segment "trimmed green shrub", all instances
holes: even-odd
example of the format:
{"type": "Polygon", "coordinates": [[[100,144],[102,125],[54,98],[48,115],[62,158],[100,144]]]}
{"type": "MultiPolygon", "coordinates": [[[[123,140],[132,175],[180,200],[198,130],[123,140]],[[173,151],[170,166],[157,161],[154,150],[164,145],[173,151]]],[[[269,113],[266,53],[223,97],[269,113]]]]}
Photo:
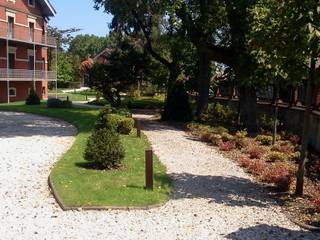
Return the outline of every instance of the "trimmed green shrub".
{"type": "Polygon", "coordinates": [[[121,164],[121,162],[125,155],[125,151],[123,146],[122,146],[118,135],[114,132],[108,129],[104,128],[99,130],[94,131],[92,135],[89,137],[85,151],[85,160],[95,163],[97,167],[105,169],[109,169],[119,167],[121,164]]]}
{"type": "Polygon", "coordinates": [[[232,135],[225,132],[221,134],[221,135],[223,142],[233,141],[234,139],[234,137],[232,135]]]}
{"type": "Polygon", "coordinates": [[[123,119],[119,122],[117,130],[120,134],[124,134],[129,135],[133,129],[134,125],[134,120],[131,118],[125,118],[123,119]]]}
{"type": "Polygon", "coordinates": [[[39,97],[33,88],[31,88],[31,90],[25,102],[27,106],[28,105],[40,105],[40,101],[41,102],[39,97]]]}
{"type": "Polygon", "coordinates": [[[287,154],[279,152],[272,152],[268,154],[266,158],[267,158],[267,161],[272,162],[280,161],[281,162],[287,161],[289,157],[287,154]]]}
{"type": "Polygon", "coordinates": [[[59,99],[49,99],[47,102],[47,107],[50,108],[72,108],[72,102],[68,100],[62,101],[59,99]]]}
{"type": "Polygon", "coordinates": [[[192,111],[189,99],[189,97],[186,91],[185,87],[183,83],[179,81],[177,81],[173,86],[171,90],[168,95],[164,110],[162,114],[162,119],[165,120],[171,120],[181,122],[186,122],[191,120],[192,118],[192,111]]]}

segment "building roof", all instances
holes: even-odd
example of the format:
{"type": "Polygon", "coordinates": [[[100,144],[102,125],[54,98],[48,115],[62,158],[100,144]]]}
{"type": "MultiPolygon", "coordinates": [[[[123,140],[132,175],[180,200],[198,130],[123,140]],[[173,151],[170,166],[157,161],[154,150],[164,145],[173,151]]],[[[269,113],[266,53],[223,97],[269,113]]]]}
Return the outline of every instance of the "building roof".
{"type": "Polygon", "coordinates": [[[108,58],[113,51],[113,49],[109,48],[107,48],[105,49],[97,55],[95,56],[93,60],[96,62],[100,57],[102,57],[106,59],[108,58]]]}
{"type": "Polygon", "coordinates": [[[43,14],[48,17],[52,17],[55,16],[56,12],[56,11],[53,6],[50,2],[49,0],[38,0],[39,4],[42,6],[43,10],[43,14]]]}

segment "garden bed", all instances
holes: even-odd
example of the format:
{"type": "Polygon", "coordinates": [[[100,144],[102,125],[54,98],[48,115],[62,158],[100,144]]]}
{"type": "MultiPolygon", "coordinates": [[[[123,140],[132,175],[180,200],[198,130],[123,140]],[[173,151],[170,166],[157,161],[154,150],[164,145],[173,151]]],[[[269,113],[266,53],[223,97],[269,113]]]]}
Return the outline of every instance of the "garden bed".
{"type": "Polygon", "coordinates": [[[90,136],[95,121],[99,111],[94,109],[75,108],[69,109],[49,109],[43,104],[40,106],[26,106],[22,104],[16,105],[0,105],[0,110],[24,112],[43,115],[64,120],[74,125],[79,131],[73,146],[65,153],[55,165],[51,173],[51,181],[65,206],[70,208],[111,207],[113,206],[122,208],[143,207],[160,204],[166,202],[169,198],[171,190],[171,183],[169,178],[166,173],[166,169],[155,156],[155,170],[154,191],[146,191],[144,188],[144,151],[151,146],[144,135],[141,139],[135,137],[135,133],[128,135],[121,135],[121,141],[125,147],[126,154],[121,168],[113,170],[100,170],[93,168],[84,158],[84,153],[88,137],[90,136]]]}
{"type": "MultiPolygon", "coordinates": [[[[278,201],[290,218],[306,225],[311,225],[315,227],[320,227],[320,181],[310,176],[312,171],[314,176],[319,176],[320,170],[317,166],[308,167],[307,176],[305,182],[305,194],[303,198],[296,197],[294,193],[296,181],[295,175],[298,165],[300,144],[298,136],[283,133],[277,137],[277,144],[272,147],[272,137],[267,133],[253,137],[249,137],[245,131],[230,131],[222,127],[214,127],[207,125],[196,123],[190,123],[188,127],[190,134],[215,147],[225,156],[235,161],[259,182],[267,187],[271,197],[278,201]]],[[[315,158],[319,157],[314,155],[315,158]]]]}

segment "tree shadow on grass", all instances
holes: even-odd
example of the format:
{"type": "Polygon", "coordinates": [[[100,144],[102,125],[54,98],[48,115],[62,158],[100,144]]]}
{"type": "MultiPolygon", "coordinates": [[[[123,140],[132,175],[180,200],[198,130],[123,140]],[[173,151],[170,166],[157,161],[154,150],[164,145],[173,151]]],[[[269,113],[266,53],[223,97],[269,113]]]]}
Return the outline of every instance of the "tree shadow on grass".
{"type": "Polygon", "coordinates": [[[320,234],[308,231],[300,230],[292,230],[280,227],[265,224],[261,224],[243,229],[239,229],[239,230],[226,236],[225,235],[226,239],[237,240],[320,240],[320,234]]]}

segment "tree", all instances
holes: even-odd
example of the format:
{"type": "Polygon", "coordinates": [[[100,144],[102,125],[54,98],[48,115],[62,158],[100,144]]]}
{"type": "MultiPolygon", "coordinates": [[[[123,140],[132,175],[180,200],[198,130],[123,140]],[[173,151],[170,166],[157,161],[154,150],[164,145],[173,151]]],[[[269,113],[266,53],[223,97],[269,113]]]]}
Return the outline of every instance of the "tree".
{"type": "Polygon", "coordinates": [[[107,37],[100,37],[93,35],[77,35],[77,36],[73,38],[70,42],[68,50],[68,53],[75,56],[78,56],[81,61],[82,61],[89,55],[93,57],[94,57],[103,50],[107,47],[107,37]]]}

